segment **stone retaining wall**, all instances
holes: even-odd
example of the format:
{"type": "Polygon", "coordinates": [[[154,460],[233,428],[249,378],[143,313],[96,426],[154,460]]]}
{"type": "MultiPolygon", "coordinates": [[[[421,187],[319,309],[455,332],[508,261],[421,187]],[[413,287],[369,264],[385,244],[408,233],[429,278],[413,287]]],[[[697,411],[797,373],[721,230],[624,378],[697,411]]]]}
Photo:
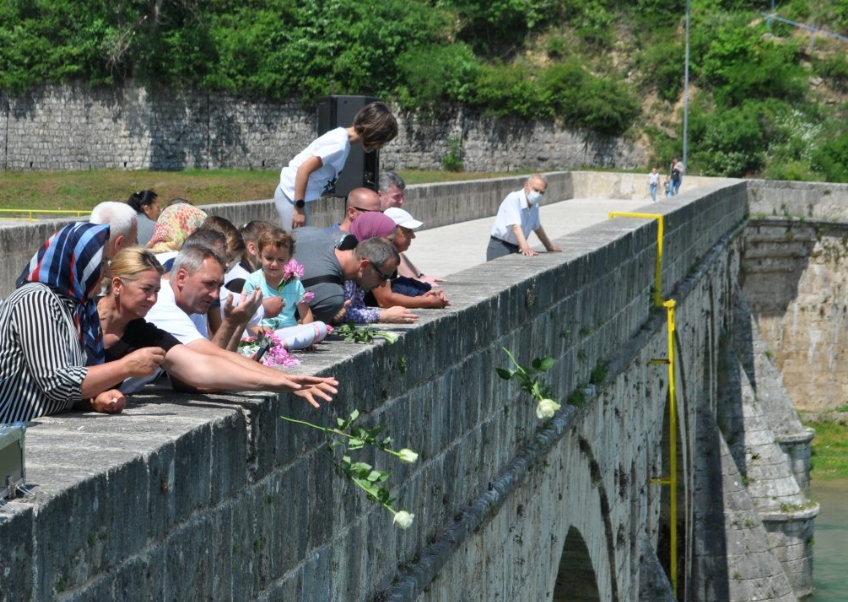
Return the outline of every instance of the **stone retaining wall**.
{"type": "Polygon", "coordinates": [[[749,183],[750,224],[745,233],[746,249],[742,280],[745,292],[763,335],[766,346],[782,376],[783,382],[797,408],[806,411],[831,411],[848,404],[848,329],[844,328],[848,306],[845,300],[848,228],[848,184],[754,181],[749,183]]]}
{"type": "MultiPolygon", "coordinates": [[[[232,95],[169,89],[151,90],[130,83],[119,89],[93,88],[84,84],[45,86],[19,97],[0,92],[0,164],[4,169],[25,170],[146,169],[219,168],[223,167],[278,170],[317,135],[317,111],[302,108],[296,100],[277,103],[249,101],[232,95]]],[[[555,123],[484,117],[457,107],[429,117],[397,110],[400,128],[399,137],[384,148],[380,156],[383,168],[440,169],[443,157],[450,152],[453,139],[461,141],[461,158],[467,171],[548,170],[587,166],[629,168],[648,165],[647,149],[621,138],[609,139],[593,137],[564,129],[555,123]]]]}

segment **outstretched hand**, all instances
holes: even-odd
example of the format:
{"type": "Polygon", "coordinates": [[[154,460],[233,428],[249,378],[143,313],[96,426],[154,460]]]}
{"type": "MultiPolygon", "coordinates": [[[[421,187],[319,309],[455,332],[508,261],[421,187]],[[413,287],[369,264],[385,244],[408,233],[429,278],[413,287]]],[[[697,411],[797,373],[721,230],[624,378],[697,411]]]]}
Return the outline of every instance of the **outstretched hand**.
{"type": "Polygon", "coordinates": [[[293,394],[306,400],[314,407],[319,408],[320,404],[318,398],[330,403],[337,392],[338,381],[331,377],[319,377],[307,375],[287,375],[288,379],[301,386],[301,388],[293,391],[293,394]]]}

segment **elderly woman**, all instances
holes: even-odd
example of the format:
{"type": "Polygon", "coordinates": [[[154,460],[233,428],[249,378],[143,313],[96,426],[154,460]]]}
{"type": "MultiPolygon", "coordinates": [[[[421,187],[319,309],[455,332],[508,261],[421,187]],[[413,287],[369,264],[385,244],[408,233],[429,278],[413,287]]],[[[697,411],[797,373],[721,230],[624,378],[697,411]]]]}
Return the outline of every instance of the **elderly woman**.
{"type": "MultiPolygon", "coordinates": [[[[385,308],[367,307],[364,299],[365,294],[355,281],[349,280],[345,282],[345,299],[350,299],[350,304],[345,315],[345,320],[360,324],[377,322],[407,324],[415,322],[419,317],[407,309],[399,306],[385,308]]],[[[379,212],[370,212],[358,217],[351,225],[350,233],[346,239],[353,238],[357,243],[368,239],[377,237],[393,239],[395,235],[397,226],[392,219],[379,212]]]]}
{"type": "Polygon", "coordinates": [[[109,236],[109,226],[77,223],[66,226],[53,235],[31,260],[16,282],[17,290],[0,306],[0,423],[26,421],[67,410],[77,406],[103,412],[116,412],[121,410],[125,401],[120,392],[109,389],[128,377],[150,375],[166,357],[160,349],[146,349],[126,355],[120,362],[105,364],[102,333],[93,297],[99,287],[104,248],[109,236]]]}
{"type": "Polygon", "coordinates": [[[155,303],[161,284],[162,267],[151,251],[138,247],[123,250],[116,255],[111,264],[112,275],[107,294],[99,301],[97,307],[104,336],[107,362],[118,361],[137,350],[155,348],[164,353],[163,368],[180,382],[202,391],[238,390],[291,392],[317,407],[319,399],[329,401],[336,390],[337,381],[331,378],[287,374],[227,351],[216,349],[215,354],[202,353],[180,343],[170,334],[145,321],[144,317],[155,303]]]}

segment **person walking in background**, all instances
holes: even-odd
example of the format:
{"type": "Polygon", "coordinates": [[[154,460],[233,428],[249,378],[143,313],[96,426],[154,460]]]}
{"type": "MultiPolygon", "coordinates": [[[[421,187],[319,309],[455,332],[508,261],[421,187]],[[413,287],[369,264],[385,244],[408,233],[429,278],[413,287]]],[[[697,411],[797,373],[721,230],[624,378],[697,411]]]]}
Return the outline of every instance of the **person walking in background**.
{"type": "Polygon", "coordinates": [[[154,227],[161,212],[161,208],[158,195],[152,190],[141,190],[133,193],[129,198],[127,203],[136,213],[138,228],[138,244],[142,246],[146,246],[152,236],[154,227]]]}
{"type": "Polygon", "coordinates": [[[679,192],[682,181],[682,176],[685,170],[683,163],[675,156],[671,163],[670,175],[671,183],[671,196],[676,196],[679,192]]]}
{"type": "Polygon", "coordinates": [[[520,254],[526,256],[535,256],[539,254],[530,248],[528,240],[530,233],[534,231],[548,252],[560,252],[560,248],[552,244],[548,238],[540,222],[539,205],[546,191],[547,182],[541,174],[536,173],[530,176],[525,183],[523,189],[510,193],[501,204],[493,225],[487,252],[487,262],[511,254],[520,254]]]}
{"type": "Polygon", "coordinates": [[[648,176],[648,182],[650,194],[652,201],[655,202],[657,201],[657,191],[658,191],[660,175],[658,171],[658,167],[654,166],[648,176]]]}
{"type": "Polygon", "coordinates": [[[309,203],[318,199],[325,191],[333,186],[343,169],[353,144],[361,144],[365,153],[375,152],[398,135],[397,121],[385,103],[373,102],[361,108],[354,117],[353,123],[348,127],[338,127],[322,135],[294,157],[281,171],[279,184],[275,191],[274,199],[283,229],[289,231],[309,224],[309,203]]]}

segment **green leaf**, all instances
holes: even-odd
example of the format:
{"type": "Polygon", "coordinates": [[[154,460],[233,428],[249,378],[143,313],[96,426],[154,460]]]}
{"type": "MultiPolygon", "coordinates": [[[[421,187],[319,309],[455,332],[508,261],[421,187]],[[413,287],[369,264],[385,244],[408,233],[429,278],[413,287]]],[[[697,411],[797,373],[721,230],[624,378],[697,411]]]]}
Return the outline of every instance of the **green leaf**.
{"type": "Polygon", "coordinates": [[[371,471],[373,467],[369,464],[364,462],[357,462],[350,465],[350,470],[354,472],[359,476],[363,477],[368,475],[371,471]]]}
{"type": "Polygon", "coordinates": [[[513,371],[500,368],[496,368],[496,371],[500,378],[507,381],[511,380],[514,373],[513,371]]]}

